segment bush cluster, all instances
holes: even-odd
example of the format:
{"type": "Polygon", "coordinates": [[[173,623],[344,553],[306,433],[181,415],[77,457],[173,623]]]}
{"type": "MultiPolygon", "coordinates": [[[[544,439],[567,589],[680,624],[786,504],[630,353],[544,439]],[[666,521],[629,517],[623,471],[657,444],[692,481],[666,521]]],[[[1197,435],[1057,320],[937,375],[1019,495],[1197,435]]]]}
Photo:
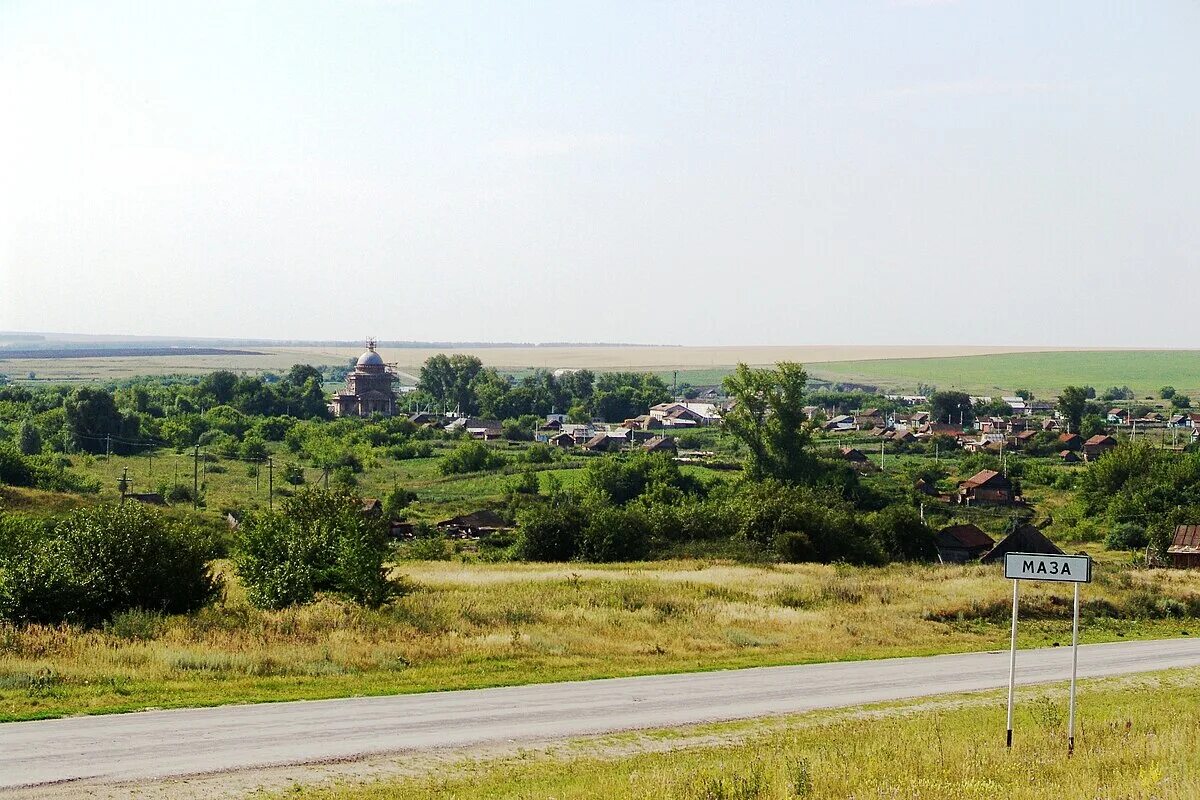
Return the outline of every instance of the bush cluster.
{"type": "Polygon", "coordinates": [[[344,492],[305,487],[286,500],[279,512],[261,512],[248,515],[239,526],[233,557],[252,604],[264,608],[279,608],[311,602],[318,592],[329,591],[365,605],[379,607],[398,593],[400,585],[390,579],[384,563],[390,546],[383,520],[364,514],[360,499],[344,492]]]}
{"type": "Polygon", "coordinates": [[[673,545],[695,541],[724,539],[743,541],[770,551],[780,560],[867,563],[934,558],[934,535],[911,507],[891,505],[870,513],[861,511],[832,488],[795,486],[772,480],[708,486],[681,472],[674,462],[662,456],[640,454],[624,459],[602,459],[589,464],[575,492],[556,491],[539,502],[524,502],[517,513],[518,533],[514,554],[526,560],[561,561],[576,559],[600,562],[638,560],[673,545]]]}
{"type": "Polygon", "coordinates": [[[13,622],[98,624],[117,613],[134,609],[166,613],[187,613],[201,608],[219,596],[223,584],[208,568],[209,550],[206,538],[195,535],[191,528],[166,520],[160,513],[135,502],[98,506],[73,513],[54,522],[13,515],[0,516],[0,618],[13,622]]]}

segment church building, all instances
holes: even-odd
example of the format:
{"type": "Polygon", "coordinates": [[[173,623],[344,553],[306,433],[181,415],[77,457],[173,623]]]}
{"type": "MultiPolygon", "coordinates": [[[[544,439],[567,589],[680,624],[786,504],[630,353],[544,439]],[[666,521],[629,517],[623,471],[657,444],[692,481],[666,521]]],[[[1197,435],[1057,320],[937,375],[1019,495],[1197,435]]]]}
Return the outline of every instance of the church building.
{"type": "Polygon", "coordinates": [[[359,357],[353,370],[346,377],[346,387],[335,394],[329,407],[334,416],[355,416],[364,417],[374,415],[393,416],[396,412],[396,395],[391,385],[398,379],[376,351],[376,341],[370,338],[367,342],[367,350],[359,357]]]}

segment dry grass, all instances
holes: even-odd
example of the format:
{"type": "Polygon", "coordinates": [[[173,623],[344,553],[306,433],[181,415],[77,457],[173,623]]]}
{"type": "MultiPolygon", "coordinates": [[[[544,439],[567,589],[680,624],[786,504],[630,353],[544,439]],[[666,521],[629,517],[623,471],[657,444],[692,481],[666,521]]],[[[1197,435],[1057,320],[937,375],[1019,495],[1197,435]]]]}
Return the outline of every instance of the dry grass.
{"type": "Polygon", "coordinates": [[[633,735],[622,749],[613,737],[588,753],[586,744],[499,760],[451,763],[424,777],[287,793],[312,800],[389,800],[393,798],[590,798],[686,800],[747,800],[795,798],[878,800],[988,800],[992,798],[1085,800],[1127,798],[1190,800],[1200,795],[1200,671],[1190,670],[1148,676],[1082,683],[1076,753],[1066,757],[1066,700],[1061,686],[1027,691],[1015,720],[1018,736],[1012,752],[1003,745],[1004,709],[1002,695],[994,693],[806,715],[783,720],[713,726],[633,735]]]}
{"type": "MultiPolygon", "coordinates": [[[[162,707],[405,692],[730,667],[990,649],[1005,642],[1008,586],[993,568],[902,565],[869,569],[814,565],[758,567],[696,561],[605,567],[593,565],[497,565],[415,562],[399,565],[414,589],[391,607],[372,612],[328,598],[308,607],[269,613],[250,608],[233,580],[224,604],[185,618],[129,614],[103,630],[45,627],[0,629],[0,718],[13,719],[162,707]]],[[[1105,567],[1086,592],[1084,641],[1187,634],[1200,605],[1200,578],[1193,573],[1131,571],[1105,567]]],[[[1023,645],[1036,646],[1064,640],[1068,633],[1068,589],[1045,584],[1024,592],[1023,645]]]]}

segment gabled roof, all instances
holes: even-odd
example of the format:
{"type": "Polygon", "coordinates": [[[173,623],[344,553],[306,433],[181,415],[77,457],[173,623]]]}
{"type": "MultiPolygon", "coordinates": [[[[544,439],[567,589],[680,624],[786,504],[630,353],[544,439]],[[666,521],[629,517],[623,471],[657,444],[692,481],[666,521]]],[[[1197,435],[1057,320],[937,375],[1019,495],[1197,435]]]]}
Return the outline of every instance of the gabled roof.
{"type": "Polygon", "coordinates": [[[1062,555],[1063,551],[1052,542],[1038,529],[1029,523],[1022,525],[1003,539],[993,548],[980,559],[982,563],[989,563],[1002,559],[1008,552],[1062,555]]]}
{"type": "Polygon", "coordinates": [[[975,488],[984,486],[990,484],[1007,486],[1011,485],[1008,479],[999,473],[994,471],[985,469],[980,471],[959,485],[965,488],[975,488]]]}
{"type": "Polygon", "coordinates": [[[1119,442],[1110,435],[1104,434],[1097,434],[1090,438],[1085,442],[1085,446],[1097,446],[1107,444],[1115,445],[1119,442]]]}
{"type": "Polygon", "coordinates": [[[1168,548],[1168,553],[1200,553],[1200,525],[1177,525],[1172,543],[1168,548]]]}
{"type": "Polygon", "coordinates": [[[674,452],[677,447],[673,438],[664,436],[656,436],[644,442],[641,446],[644,451],[649,452],[674,452]]]}
{"type": "Polygon", "coordinates": [[[1069,443],[1080,439],[1080,435],[1073,433],[1063,433],[1058,437],[1057,441],[1061,443],[1069,443]]]}
{"type": "Polygon", "coordinates": [[[987,534],[975,525],[967,523],[949,526],[940,530],[936,534],[936,544],[940,547],[962,547],[970,549],[984,548],[989,550],[995,545],[995,541],[987,534]]]}

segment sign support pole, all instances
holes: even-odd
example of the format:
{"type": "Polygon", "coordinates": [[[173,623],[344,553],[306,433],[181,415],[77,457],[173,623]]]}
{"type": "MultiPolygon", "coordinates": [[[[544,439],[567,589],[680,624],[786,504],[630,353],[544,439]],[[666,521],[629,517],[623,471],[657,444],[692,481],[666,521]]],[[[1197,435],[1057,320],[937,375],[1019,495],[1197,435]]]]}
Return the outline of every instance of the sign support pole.
{"type": "Polygon", "coordinates": [[[1080,583],[1076,582],[1074,586],[1074,601],[1072,647],[1072,670],[1070,688],[1068,734],[1068,756],[1073,754],[1075,741],[1074,730],[1076,702],[1076,684],[1078,657],[1078,644],[1080,605],[1080,583]]]}
{"type": "Polygon", "coordinates": [[[1013,722],[1017,631],[1018,609],[1019,580],[1013,579],[1013,597],[1010,650],[1010,668],[1008,688],[1006,747],[1011,748],[1013,735],[1013,722]]]}

